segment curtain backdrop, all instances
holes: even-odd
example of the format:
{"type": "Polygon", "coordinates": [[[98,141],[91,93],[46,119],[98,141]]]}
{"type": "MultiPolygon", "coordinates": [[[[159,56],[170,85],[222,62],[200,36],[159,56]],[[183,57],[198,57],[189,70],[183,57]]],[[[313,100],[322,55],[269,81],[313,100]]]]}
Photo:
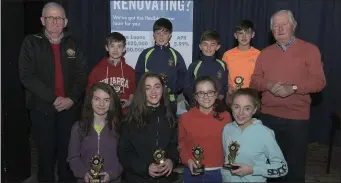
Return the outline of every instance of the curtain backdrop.
{"type": "MultiPolygon", "coordinates": [[[[259,49],[262,49],[272,43],[273,39],[269,28],[270,20],[270,16],[276,11],[282,9],[288,9],[293,12],[298,24],[296,33],[297,37],[305,40],[317,45],[320,49],[323,58],[324,68],[327,79],[327,87],[320,93],[312,95],[313,101],[313,106],[311,112],[310,141],[324,141],[328,140],[328,135],[331,124],[329,117],[331,111],[340,106],[341,98],[339,95],[341,74],[341,35],[341,0],[301,0],[297,1],[279,0],[259,0],[255,1],[247,0],[194,0],[193,51],[194,60],[200,53],[198,47],[200,36],[206,29],[215,29],[220,33],[222,46],[218,53],[219,57],[227,50],[235,46],[235,40],[233,36],[233,31],[236,24],[243,19],[249,19],[255,24],[256,35],[253,41],[253,46],[259,49]]],[[[73,0],[68,2],[69,30],[73,32],[82,42],[88,58],[90,69],[105,55],[104,43],[105,37],[110,32],[109,0],[73,0]]]]}

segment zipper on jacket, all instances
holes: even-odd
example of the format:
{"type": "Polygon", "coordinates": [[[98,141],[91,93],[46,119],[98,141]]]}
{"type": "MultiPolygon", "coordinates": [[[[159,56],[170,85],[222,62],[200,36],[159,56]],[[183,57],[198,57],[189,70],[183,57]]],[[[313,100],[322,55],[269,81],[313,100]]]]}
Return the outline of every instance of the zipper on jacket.
{"type": "Polygon", "coordinates": [[[99,152],[100,142],[100,134],[98,134],[98,139],[97,137],[98,143],[97,142],[98,146],[97,152],[99,156],[100,150],[99,152]]]}
{"type": "Polygon", "coordinates": [[[157,127],[156,140],[156,146],[158,149],[159,143],[159,134],[158,130],[159,122],[159,115],[157,118],[157,127]]]}

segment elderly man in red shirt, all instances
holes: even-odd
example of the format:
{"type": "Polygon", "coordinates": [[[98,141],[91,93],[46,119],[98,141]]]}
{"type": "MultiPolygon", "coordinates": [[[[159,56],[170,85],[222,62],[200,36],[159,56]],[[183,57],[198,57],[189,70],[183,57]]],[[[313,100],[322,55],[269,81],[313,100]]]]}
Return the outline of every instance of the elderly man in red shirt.
{"type": "Polygon", "coordinates": [[[251,87],[258,89],[262,94],[262,113],[260,118],[266,126],[274,130],[278,142],[288,163],[289,172],[286,177],[286,181],[291,182],[305,182],[305,166],[308,143],[308,129],[311,99],[309,94],[321,91],[325,87],[326,83],[320,51],[316,46],[303,40],[296,38],[294,35],[297,24],[291,11],[287,10],[282,10],[275,13],[271,18],[270,25],[273,35],[277,42],[263,50],[260,54],[257,60],[254,73],[251,80],[251,87]]]}

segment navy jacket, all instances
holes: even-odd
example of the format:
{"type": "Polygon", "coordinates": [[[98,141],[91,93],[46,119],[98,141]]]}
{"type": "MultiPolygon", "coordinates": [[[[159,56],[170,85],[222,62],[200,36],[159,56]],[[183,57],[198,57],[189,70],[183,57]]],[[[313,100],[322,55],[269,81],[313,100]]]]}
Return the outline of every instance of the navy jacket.
{"type": "Polygon", "coordinates": [[[173,168],[176,166],[179,160],[179,155],[177,149],[178,140],[177,137],[177,128],[170,126],[166,117],[166,109],[161,106],[157,107],[148,107],[149,115],[149,123],[147,123],[145,127],[137,128],[137,124],[133,121],[129,123],[124,123],[119,141],[118,152],[118,156],[122,165],[124,168],[125,180],[130,183],[171,183],[170,177],[164,177],[154,178],[149,175],[148,169],[150,164],[155,162],[153,155],[154,150],[160,148],[164,150],[166,154],[165,157],[171,159],[173,163],[173,168]]]}
{"type": "Polygon", "coordinates": [[[193,91],[193,86],[195,82],[195,79],[201,76],[211,76],[217,80],[220,85],[221,90],[219,92],[221,95],[226,96],[226,94],[228,87],[228,72],[226,64],[224,61],[220,61],[224,64],[224,68],[221,63],[218,62],[215,56],[206,56],[202,55],[198,60],[192,62],[190,65],[188,69],[188,74],[186,80],[185,89],[184,94],[186,99],[190,104],[193,97],[192,95],[193,91]],[[200,66],[199,66],[195,78],[195,70],[200,61],[202,61],[200,66]]]}
{"type": "MultiPolygon", "coordinates": [[[[28,109],[46,112],[52,111],[57,112],[52,104],[56,100],[57,96],[55,94],[55,67],[53,50],[50,42],[43,32],[36,34],[27,36],[23,42],[19,58],[19,74],[21,82],[24,86],[26,91],[26,100],[28,109]]],[[[80,45],[69,33],[65,33],[60,43],[60,63],[62,67],[63,80],[66,97],[68,97],[75,103],[74,106],[78,106],[81,102],[87,83],[87,63],[83,52],[80,47],[80,45]]]]}
{"type": "Polygon", "coordinates": [[[187,69],[183,58],[179,52],[172,48],[177,56],[177,61],[175,65],[175,59],[173,54],[171,51],[169,46],[160,46],[156,45],[153,47],[147,48],[140,54],[137,62],[135,67],[136,75],[136,83],[138,83],[145,72],[145,65],[146,55],[151,49],[155,49],[151,53],[147,61],[146,66],[149,72],[160,73],[166,73],[168,76],[168,81],[167,85],[170,90],[170,93],[177,95],[181,94],[183,90],[185,82],[184,79],[187,73],[187,69]]]}

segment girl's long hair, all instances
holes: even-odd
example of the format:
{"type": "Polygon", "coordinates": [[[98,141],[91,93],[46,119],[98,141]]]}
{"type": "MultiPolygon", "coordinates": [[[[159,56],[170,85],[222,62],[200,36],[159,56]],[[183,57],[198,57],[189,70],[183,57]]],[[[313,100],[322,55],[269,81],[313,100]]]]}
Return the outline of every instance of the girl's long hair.
{"type": "Polygon", "coordinates": [[[136,124],[138,128],[142,128],[148,124],[149,122],[149,112],[147,103],[145,82],[147,78],[157,78],[160,82],[162,86],[163,90],[163,94],[160,101],[160,106],[164,108],[165,108],[166,113],[166,117],[169,123],[170,127],[174,127],[176,123],[176,121],[171,109],[170,104],[168,92],[163,80],[161,76],[157,74],[149,72],[144,74],[139,83],[136,89],[132,103],[126,116],[125,121],[127,123],[136,123],[136,124]]]}
{"type": "MultiPolygon", "coordinates": [[[[199,104],[196,99],[196,95],[197,91],[196,92],[197,85],[202,83],[207,82],[211,83],[213,85],[216,92],[219,93],[220,89],[220,87],[218,83],[213,77],[209,76],[199,76],[195,81],[192,94],[192,108],[195,107],[199,108],[200,107],[199,104]]],[[[220,117],[220,114],[226,111],[226,106],[225,106],[223,101],[217,98],[214,103],[213,106],[213,114],[214,118],[220,121],[224,119],[220,117]]]]}
{"type": "Polygon", "coordinates": [[[84,103],[82,111],[81,120],[80,118],[79,124],[81,132],[84,136],[88,135],[90,130],[92,127],[94,120],[94,111],[92,107],[92,101],[94,94],[94,92],[98,90],[102,90],[107,93],[110,97],[110,103],[106,118],[108,127],[113,134],[115,134],[114,131],[118,135],[120,132],[122,116],[122,111],[120,101],[113,87],[108,84],[100,82],[99,82],[95,84],[94,84],[91,89],[89,93],[86,97],[84,103]]]}

